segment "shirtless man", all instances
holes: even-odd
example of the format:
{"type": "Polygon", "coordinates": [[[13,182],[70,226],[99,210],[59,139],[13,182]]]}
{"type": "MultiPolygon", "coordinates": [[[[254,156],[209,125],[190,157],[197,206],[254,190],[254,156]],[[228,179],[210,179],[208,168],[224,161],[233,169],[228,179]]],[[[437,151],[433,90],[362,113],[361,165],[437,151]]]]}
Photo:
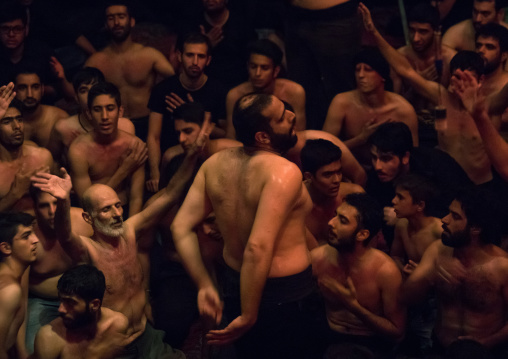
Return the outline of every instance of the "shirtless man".
{"type": "MultiPolygon", "coordinates": [[[[29,353],[33,352],[35,336],[40,327],[47,324],[58,317],[58,300],[57,281],[66,270],[76,265],[62,248],[56,236],[55,219],[57,204],[57,199],[50,194],[41,191],[31,186],[30,193],[33,201],[36,220],[33,229],[39,240],[36,261],[30,265],[28,311],[26,338],[26,346],[29,353]]],[[[93,233],[92,227],[82,219],[82,209],[73,207],[71,211],[71,222],[74,233],[90,237],[93,233]]]]}
{"type": "Polygon", "coordinates": [[[284,104],[273,95],[253,94],[242,97],[236,104],[233,119],[237,137],[245,146],[217,152],[202,165],[171,227],[175,246],[187,270],[198,287],[198,308],[202,315],[218,324],[222,316],[222,305],[217,291],[202,261],[194,228],[213,211],[224,240],[223,258],[227,265],[224,269],[228,289],[224,295],[226,315],[231,322],[225,329],[208,331],[208,344],[217,345],[234,342],[240,358],[300,358],[304,357],[305,341],[305,324],[299,309],[300,300],[306,297],[313,289],[309,255],[305,235],[305,218],[311,208],[311,200],[302,182],[301,173],[297,166],[279,155],[296,143],[294,114],[284,108],[284,104]]]}
{"type": "Polygon", "coordinates": [[[399,95],[385,90],[385,82],[390,79],[389,74],[390,70],[388,65],[376,49],[365,49],[355,57],[355,73],[357,89],[336,95],[330,104],[324,125],[323,130],[343,139],[345,143],[352,151],[362,165],[369,166],[367,139],[380,124],[388,121],[395,122],[402,122],[408,125],[411,131],[414,145],[418,146],[418,125],[415,110],[406,100],[399,95]]]}
{"type": "MultiPolygon", "coordinates": [[[[70,117],[57,121],[52,130],[48,149],[52,152],[53,158],[63,165],[67,164],[67,152],[72,142],[80,135],[90,132],[93,128],[91,116],[88,110],[88,93],[91,87],[97,83],[105,81],[104,75],[97,68],[85,67],[76,73],[73,80],[73,87],[75,95],[75,99],[80,106],[79,113],[70,117]]],[[[118,124],[119,129],[135,136],[135,131],[134,126],[130,120],[120,116],[118,124]]]]}
{"type": "Polygon", "coordinates": [[[508,24],[503,21],[504,13],[502,0],[475,0],[473,4],[472,18],[463,21],[449,28],[443,37],[443,44],[452,48],[458,51],[464,50],[473,51],[476,49],[475,42],[475,32],[488,23],[496,23],[508,28],[508,24]]]}
{"type": "Polygon", "coordinates": [[[328,223],[335,215],[335,211],[347,194],[364,192],[363,188],[357,184],[342,182],[342,167],[341,160],[342,152],[340,148],[329,141],[321,139],[307,141],[301,152],[302,170],[306,186],[313,203],[313,207],[306,219],[306,225],[313,238],[308,239],[309,249],[312,249],[320,245],[327,243],[328,237],[328,223]]]}
{"type": "Polygon", "coordinates": [[[82,135],[71,143],[68,154],[73,180],[73,185],[77,195],[83,200],[84,192],[94,183],[106,184],[117,190],[123,204],[128,211],[129,215],[133,215],[141,211],[144,185],[144,169],[142,165],[146,159],[146,152],[139,151],[140,142],[137,137],[118,129],[118,125],[121,104],[119,91],[112,83],[105,82],[94,85],[89,91],[88,98],[88,105],[94,128],[92,132],[82,135]],[[136,153],[135,159],[131,157],[130,153],[136,153]]]}
{"type": "MultiPolygon", "coordinates": [[[[407,59],[390,46],[374,26],[368,9],[361,2],[359,8],[363,16],[365,28],[373,37],[378,47],[398,75],[413,86],[416,91],[436,105],[442,107],[440,111],[445,112],[443,118],[436,119],[435,126],[438,136],[439,148],[446,152],[455,159],[468,175],[472,182],[476,184],[483,184],[489,182],[493,179],[490,162],[481,139],[472,118],[463,106],[453,87],[447,89],[439,84],[425,79],[412,68],[407,59]]],[[[478,79],[483,75],[484,62],[480,56],[472,52],[463,51],[454,56],[450,65],[450,69],[453,77],[458,69],[473,73],[478,79]]]]}
{"type": "Polygon", "coordinates": [[[105,76],[107,81],[114,83],[120,90],[123,106],[125,111],[124,115],[133,121],[136,127],[136,135],[146,141],[148,130],[148,118],[149,110],[147,106],[151,91],[156,82],[157,75],[165,78],[174,75],[174,69],[162,53],[151,47],[146,47],[138,43],[133,42],[130,31],[135,24],[135,20],[126,3],[120,0],[116,1],[112,0],[106,8],[106,28],[111,36],[111,43],[104,49],[94,54],[86,61],[85,66],[98,68],[105,76]]]}
{"type": "Polygon", "coordinates": [[[334,351],[334,345],[347,343],[360,345],[372,352],[376,358],[383,353],[389,353],[396,341],[400,340],[404,334],[405,318],[405,308],[400,302],[402,278],[400,273],[392,259],[384,253],[369,246],[369,242],[380,230],[383,216],[379,204],[371,197],[365,194],[356,193],[346,196],[336,211],[336,215],[329,223],[329,234],[328,245],[321,246],[311,251],[313,274],[317,277],[318,283],[325,300],[326,312],[329,328],[328,332],[329,352],[334,351]]]}
{"type": "Polygon", "coordinates": [[[433,242],[425,252],[419,264],[404,284],[403,291],[406,302],[413,303],[420,301],[432,287],[436,290],[438,302],[438,318],[433,331],[437,339],[434,343],[434,348],[438,351],[448,347],[452,342],[462,339],[472,339],[491,349],[497,358],[505,357],[503,350],[508,338],[508,325],[505,314],[508,307],[508,254],[492,243],[499,241],[499,214],[485,193],[477,189],[459,192],[449,207],[449,214],[442,219],[443,225],[442,240],[433,242]]]}
{"type": "Polygon", "coordinates": [[[29,69],[19,71],[14,80],[15,85],[16,97],[23,104],[22,112],[25,122],[25,139],[32,141],[42,147],[48,148],[51,131],[55,123],[60,119],[68,117],[68,114],[62,109],[52,106],[41,104],[41,100],[44,93],[44,87],[38,74],[29,69]]]}
{"type": "Polygon", "coordinates": [[[90,359],[94,358],[109,359],[116,358],[122,351],[127,342],[129,325],[128,319],[121,313],[102,307],[102,303],[106,286],[104,274],[96,268],[90,265],[81,265],[66,271],[58,281],[58,295],[61,304],[58,309],[60,317],[41,328],[36,337],[34,359],[90,359]]]}
{"type": "Polygon", "coordinates": [[[13,97],[7,97],[7,93],[12,94],[13,86],[11,82],[0,96],[0,211],[3,211],[12,209],[24,211],[33,211],[33,204],[28,193],[30,186],[30,176],[43,169],[50,170],[53,166],[53,160],[49,151],[43,148],[24,144],[24,125],[23,118],[21,114],[21,106],[17,100],[11,101],[13,97]]]}
{"type": "Polygon", "coordinates": [[[33,217],[27,213],[10,212],[8,213],[0,213],[0,325],[0,358],[5,359],[11,358],[26,357],[26,353],[23,344],[24,333],[20,330],[26,314],[26,292],[21,288],[25,278],[24,274],[28,267],[36,258],[36,252],[38,240],[32,229],[33,217]]]}
{"type": "Polygon", "coordinates": [[[281,100],[290,104],[296,116],[296,121],[295,130],[301,131],[306,129],[305,98],[305,92],[302,86],[288,79],[278,79],[277,77],[280,71],[283,53],[277,45],[268,39],[263,39],[251,43],[248,48],[249,59],[247,64],[247,68],[249,76],[249,81],[243,83],[230,90],[226,98],[227,124],[227,129],[226,134],[228,138],[235,139],[235,133],[232,118],[233,108],[238,99],[249,93],[262,93],[271,94],[277,97],[281,100]]]}
{"type": "Polygon", "coordinates": [[[197,149],[202,146],[209,132],[209,126],[204,126],[202,131],[196,142],[196,150],[190,151],[179,172],[153,202],[138,214],[132,216],[124,222],[122,218],[123,211],[120,199],[112,188],[102,184],[94,184],[83,193],[83,219],[92,226],[94,233],[91,237],[79,236],[70,231],[70,191],[72,186],[70,177],[63,170],[63,178],[47,174],[39,173],[32,179],[40,189],[51,194],[58,199],[55,227],[59,229],[58,238],[61,245],[75,263],[90,263],[103,272],[106,278],[106,290],[103,302],[104,307],[123,313],[128,318],[131,335],[129,339],[130,343],[123,354],[127,357],[144,358],[184,358],[183,354],[162,344],[162,333],[155,331],[147,321],[145,310],[147,299],[144,284],[144,274],[138,255],[138,246],[143,247],[139,240],[140,235],[154,226],[178,200],[191,175],[197,156],[197,149]]]}

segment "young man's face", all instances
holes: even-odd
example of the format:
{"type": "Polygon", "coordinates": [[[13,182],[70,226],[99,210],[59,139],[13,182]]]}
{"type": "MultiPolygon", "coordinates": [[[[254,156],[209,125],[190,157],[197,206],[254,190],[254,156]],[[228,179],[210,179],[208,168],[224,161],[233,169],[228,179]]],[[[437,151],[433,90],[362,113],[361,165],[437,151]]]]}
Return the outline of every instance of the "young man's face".
{"type": "Polygon", "coordinates": [[[38,223],[40,226],[43,222],[48,228],[54,228],[55,215],[57,207],[57,199],[53,196],[46,192],[42,192],[38,194],[37,202],[35,204],[35,209],[38,223]]]}
{"type": "Polygon", "coordinates": [[[363,63],[358,63],[355,68],[356,87],[360,92],[365,93],[370,93],[380,88],[384,88],[384,80],[377,71],[367,64],[363,63]]]}
{"type": "Polygon", "coordinates": [[[112,134],[117,131],[118,127],[119,112],[119,108],[113,96],[105,94],[103,95],[99,95],[93,99],[92,103],[90,107],[90,111],[94,128],[98,133],[104,135],[108,135],[112,134]]]}
{"type": "Polygon", "coordinates": [[[80,297],[76,295],[67,294],[59,293],[60,305],[58,309],[59,314],[64,324],[67,329],[77,329],[87,325],[93,321],[94,317],[90,304],[80,297]]]}
{"type": "Polygon", "coordinates": [[[43,94],[43,86],[39,77],[37,74],[19,74],[15,80],[15,84],[16,98],[22,102],[24,110],[31,112],[36,110],[40,104],[43,94]]]}
{"type": "Polygon", "coordinates": [[[412,49],[417,53],[423,52],[429,48],[433,43],[434,35],[434,31],[432,26],[428,23],[409,22],[409,32],[412,49]]]}
{"type": "Polygon", "coordinates": [[[274,65],[273,61],[269,57],[259,54],[251,54],[249,59],[248,66],[249,80],[256,91],[260,91],[270,86],[275,80],[280,70],[280,67],[274,65]]]}
{"type": "Polygon", "coordinates": [[[401,174],[403,166],[406,165],[409,159],[409,155],[402,157],[402,159],[390,152],[383,152],[378,150],[376,146],[371,146],[371,155],[372,165],[378,177],[381,182],[388,182],[392,181],[401,174]]]}
{"type": "Polygon", "coordinates": [[[298,139],[294,129],[295,125],[295,114],[285,108],[285,106],[283,102],[274,97],[271,105],[266,108],[262,113],[263,116],[271,119],[270,124],[271,130],[269,134],[270,138],[270,143],[273,149],[281,153],[284,153],[295,145],[298,139]]]}
{"type": "Polygon", "coordinates": [[[94,81],[88,84],[83,83],[78,86],[76,93],[76,98],[79,105],[81,109],[81,111],[85,111],[88,110],[88,94],[90,89],[96,84],[97,84],[97,81],[94,81]]]}
{"type": "Polygon", "coordinates": [[[135,23],[134,20],[128,13],[127,7],[120,5],[109,6],[106,10],[106,27],[115,41],[120,42],[124,41],[130,34],[131,30],[135,23]]]}
{"type": "Polygon", "coordinates": [[[179,143],[183,148],[186,153],[192,145],[193,145],[197,138],[201,129],[201,128],[198,124],[191,122],[187,122],[181,119],[177,119],[175,122],[175,130],[179,135],[179,143]]]}
{"type": "Polygon", "coordinates": [[[24,129],[23,118],[20,112],[15,108],[11,107],[7,109],[7,110],[3,118],[0,119],[0,144],[9,149],[17,148],[23,145],[24,139],[24,129]]]}
{"type": "Polygon", "coordinates": [[[6,49],[13,50],[18,49],[24,42],[25,38],[27,35],[27,27],[23,23],[21,19],[16,19],[16,20],[5,22],[0,25],[0,39],[3,45],[6,49]]]}
{"type": "Polygon", "coordinates": [[[200,77],[204,72],[205,67],[210,63],[211,57],[207,54],[208,48],[206,43],[200,43],[194,44],[184,44],[183,51],[180,55],[180,60],[182,64],[183,70],[189,78],[196,79],[200,77]]]}
{"type": "Polygon", "coordinates": [[[326,196],[336,198],[339,192],[340,184],[342,177],[342,168],[341,161],[339,160],[323,166],[318,169],[314,175],[310,174],[310,185],[316,189],[320,193],[326,196]]]}
{"type": "Polygon", "coordinates": [[[354,249],[356,240],[356,235],[358,232],[358,224],[357,220],[358,212],[356,208],[344,202],[336,209],[336,216],[330,220],[328,224],[329,230],[328,244],[340,251],[350,252],[354,249]]]}
{"type": "Polygon", "coordinates": [[[465,214],[461,207],[461,203],[455,200],[449,205],[449,214],[442,218],[443,227],[442,238],[442,242],[447,246],[456,248],[466,246],[470,241],[469,227],[467,223],[467,219],[465,214]]]}
{"type": "Polygon", "coordinates": [[[15,258],[19,261],[25,264],[33,263],[36,259],[37,251],[38,239],[33,230],[32,226],[19,225],[16,235],[12,239],[11,253],[11,257],[15,258]]]}
{"type": "Polygon", "coordinates": [[[403,189],[397,186],[395,192],[395,196],[392,200],[393,207],[397,218],[407,218],[412,216],[416,214],[418,210],[418,205],[414,203],[413,199],[411,195],[408,190],[403,189]]]}
{"type": "Polygon", "coordinates": [[[485,65],[485,74],[489,74],[498,69],[507,58],[507,53],[502,53],[499,44],[498,40],[492,37],[487,37],[479,36],[476,42],[476,52],[481,55],[484,61],[485,65]]]}
{"type": "Polygon", "coordinates": [[[495,1],[475,1],[473,5],[472,18],[473,26],[477,29],[480,27],[489,23],[498,23],[500,18],[499,14],[495,8],[495,1]]]}

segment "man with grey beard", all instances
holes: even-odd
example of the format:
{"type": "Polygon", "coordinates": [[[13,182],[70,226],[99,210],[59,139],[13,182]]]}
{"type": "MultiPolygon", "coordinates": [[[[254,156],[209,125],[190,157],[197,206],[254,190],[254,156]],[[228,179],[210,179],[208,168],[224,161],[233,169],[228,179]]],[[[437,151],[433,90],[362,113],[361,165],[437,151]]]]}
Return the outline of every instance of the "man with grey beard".
{"type": "Polygon", "coordinates": [[[75,263],[92,264],[104,273],[106,280],[106,290],[103,301],[103,306],[122,313],[128,318],[131,333],[129,344],[120,358],[184,358],[183,353],[174,350],[162,341],[163,333],[154,329],[147,321],[145,313],[146,298],[144,283],[144,273],[138,254],[138,247],[147,247],[148,243],[141,243],[142,233],[152,227],[176,204],[185,186],[190,179],[197,157],[198,149],[202,148],[211,128],[208,121],[203,126],[194,146],[188,152],[183,164],[164,190],[159,191],[156,199],[142,211],[134,215],[124,222],[122,218],[123,211],[119,197],[112,188],[102,184],[94,184],[83,193],[83,219],[92,226],[94,233],[90,238],[73,234],[70,225],[70,193],[72,182],[66,171],[62,167],[62,178],[49,174],[39,173],[31,178],[35,186],[57,198],[58,202],[55,218],[55,231],[62,247],[75,263]]]}

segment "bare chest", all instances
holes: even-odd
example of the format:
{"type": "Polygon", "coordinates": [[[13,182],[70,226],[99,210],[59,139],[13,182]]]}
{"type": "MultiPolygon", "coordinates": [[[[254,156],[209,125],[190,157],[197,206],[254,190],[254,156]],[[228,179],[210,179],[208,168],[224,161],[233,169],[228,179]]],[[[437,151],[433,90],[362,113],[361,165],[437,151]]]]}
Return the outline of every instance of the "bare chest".
{"type": "Polygon", "coordinates": [[[153,61],[150,57],[145,55],[142,51],[138,51],[128,54],[111,54],[113,53],[104,54],[96,59],[94,63],[105,75],[106,79],[118,86],[121,90],[125,87],[139,87],[152,86],[155,80],[155,73],[153,70],[153,61]]]}
{"type": "Polygon", "coordinates": [[[107,146],[92,144],[87,149],[87,159],[89,163],[89,174],[90,178],[93,183],[101,183],[107,181],[116,171],[120,165],[122,156],[128,148],[128,143],[115,143],[107,146]]]}
{"type": "Polygon", "coordinates": [[[361,132],[363,127],[370,121],[379,122],[388,121],[403,122],[403,119],[399,116],[395,107],[393,106],[384,106],[380,108],[373,108],[356,103],[353,103],[347,111],[344,126],[344,133],[347,138],[355,137],[361,132]]]}
{"type": "Polygon", "coordinates": [[[30,267],[30,277],[34,277],[42,279],[55,276],[61,274],[73,266],[73,262],[71,259],[62,248],[57,240],[51,241],[41,240],[39,235],[40,240],[37,247],[37,258],[36,262],[32,263],[30,267]]]}

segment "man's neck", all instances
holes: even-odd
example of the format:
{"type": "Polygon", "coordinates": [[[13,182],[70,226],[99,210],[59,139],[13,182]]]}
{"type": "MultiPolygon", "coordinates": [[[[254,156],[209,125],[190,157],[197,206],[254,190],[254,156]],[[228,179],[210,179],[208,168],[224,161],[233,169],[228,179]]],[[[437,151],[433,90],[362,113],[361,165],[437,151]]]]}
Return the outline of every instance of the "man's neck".
{"type": "Polygon", "coordinates": [[[47,242],[49,241],[54,242],[58,239],[55,233],[55,229],[50,227],[49,225],[45,225],[41,223],[44,221],[41,221],[37,218],[36,222],[33,227],[34,231],[40,241],[41,240],[47,242]]]}
{"type": "Polygon", "coordinates": [[[428,46],[425,50],[418,52],[416,51],[411,47],[412,52],[415,54],[416,58],[417,58],[422,61],[426,61],[431,59],[436,58],[436,56],[435,45],[434,40],[431,45],[428,46]]]}
{"type": "Polygon", "coordinates": [[[20,145],[20,146],[16,148],[8,149],[2,145],[0,145],[0,160],[3,162],[11,162],[21,158],[23,155],[23,145],[20,145]]]}
{"type": "MultiPolygon", "coordinates": [[[[185,72],[182,72],[179,77],[180,82],[183,87],[187,90],[191,91],[195,91],[200,89],[206,84],[208,77],[205,73],[201,74],[201,76],[195,78],[191,78],[186,75],[185,72]]],[[[186,98],[182,100],[186,101],[186,98]]]]}
{"type": "Polygon", "coordinates": [[[386,93],[384,89],[385,88],[380,87],[379,88],[369,93],[363,93],[359,91],[360,97],[363,103],[364,102],[368,107],[373,108],[379,108],[385,105],[386,103],[386,93]]]}
{"type": "Polygon", "coordinates": [[[409,217],[407,217],[409,228],[414,231],[418,231],[424,228],[434,222],[434,217],[426,216],[421,212],[419,212],[414,215],[409,217]]]}
{"type": "Polygon", "coordinates": [[[262,144],[258,143],[253,146],[245,146],[244,144],[244,149],[246,153],[252,155],[256,153],[254,152],[266,152],[278,155],[278,156],[282,156],[282,154],[274,149],[268,144],[262,144]]]}
{"type": "Polygon", "coordinates": [[[103,145],[108,145],[112,143],[118,138],[119,134],[118,127],[115,131],[110,134],[102,134],[94,130],[92,133],[93,140],[97,143],[103,145]]]}
{"type": "Polygon", "coordinates": [[[11,256],[7,257],[3,262],[0,262],[0,273],[6,274],[10,275],[15,278],[19,284],[23,275],[28,267],[28,265],[21,262],[15,259],[11,256]]]}
{"type": "Polygon", "coordinates": [[[499,78],[504,75],[504,67],[501,63],[494,71],[488,74],[485,74],[482,83],[483,83],[483,87],[487,89],[488,88],[496,83],[499,78]]]}
{"type": "MultiPolygon", "coordinates": [[[[306,186],[309,193],[311,197],[313,203],[319,205],[320,207],[324,207],[333,206],[336,204],[338,205],[339,200],[339,196],[334,196],[332,197],[324,194],[315,188],[312,184],[313,183],[308,183],[308,185],[306,186]]],[[[334,210],[335,210],[337,206],[335,206],[334,210]]]]}
{"type": "Polygon", "coordinates": [[[338,255],[342,263],[346,264],[347,268],[349,269],[361,266],[363,261],[365,257],[372,248],[368,246],[365,246],[361,243],[355,243],[355,247],[353,251],[349,252],[345,251],[339,252],[338,250],[338,255]]]}
{"type": "Polygon", "coordinates": [[[114,53],[123,53],[127,52],[131,49],[134,44],[132,40],[131,35],[129,35],[124,41],[118,42],[112,39],[110,43],[110,47],[114,53]]]}
{"type": "Polygon", "coordinates": [[[9,58],[11,63],[16,64],[20,62],[22,60],[24,52],[24,48],[25,46],[23,42],[20,46],[14,49],[8,49],[7,54],[8,52],[9,58]]]}
{"type": "Polygon", "coordinates": [[[225,6],[222,10],[213,12],[205,12],[204,16],[206,21],[212,26],[215,27],[215,26],[222,27],[227,21],[229,17],[229,11],[225,6]]]}
{"type": "Polygon", "coordinates": [[[249,82],[252,92],[258,93],[269,94],[274,95],[275,89],[276,79],[272,79],[274,80],[268,85],[262,88],[257,88],[253,86],[251,82],[249,82]]]}
{"type": "Polygon", "coordinates": [[[23,111],[23,119],[28,122],[34,121],[42,117],[43,109],[43,105],[39,103],[35,109],[36,110],[30,111],[23,111]]]}
{"type": "Polygon", "coordinates": [[[94,241],[99,244],[103,247],[110,248],[117,248],[119,245],[123,237],[121,236],[114,236],[116,237],[106,235],[97,231],[95,231],[91,238],[94,241]]]}

